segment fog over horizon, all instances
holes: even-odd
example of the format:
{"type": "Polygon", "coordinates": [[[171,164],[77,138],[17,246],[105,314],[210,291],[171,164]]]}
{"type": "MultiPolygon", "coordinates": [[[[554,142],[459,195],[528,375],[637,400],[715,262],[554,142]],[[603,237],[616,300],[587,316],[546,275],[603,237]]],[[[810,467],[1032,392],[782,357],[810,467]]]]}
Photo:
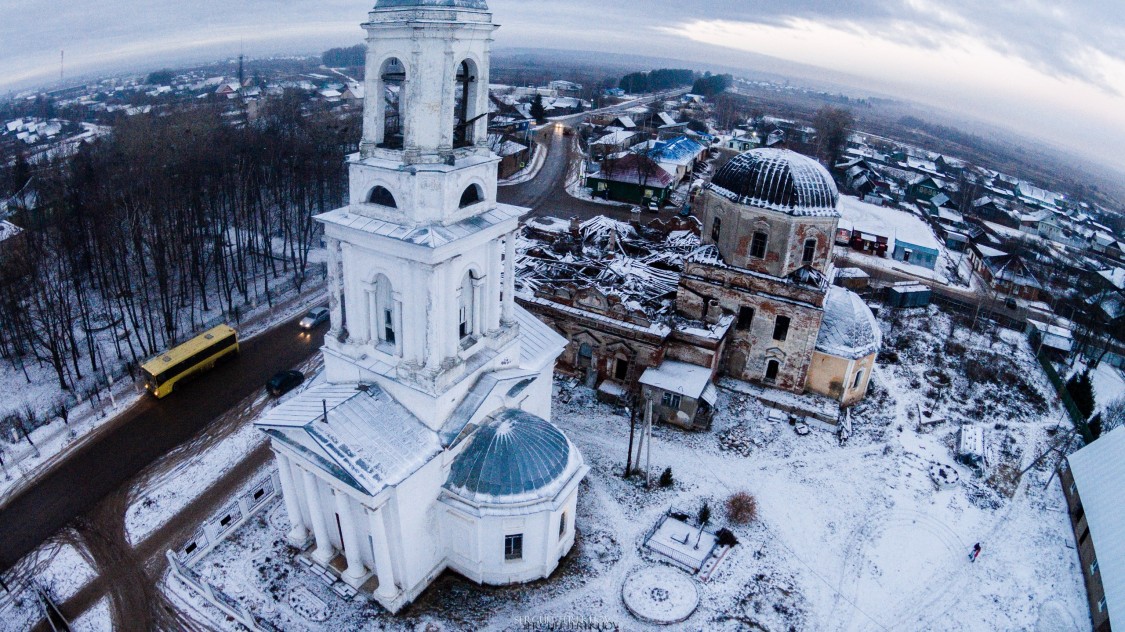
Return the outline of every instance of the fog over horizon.
{"type": "MultiPolygon", "coordinates": [[[[590,0],[488,0],[496,22],[503,26],[496,34],[496,47],[554,48],[634,54],[784,74],[794,63],[821,70],[815,78],[866,92],[886,94],[964,115],[1067,150],[1125,173],[1125,15],[1116,0],[1080,0],[1064,3],[1023,0],[1001,3],[972,0],[758,0],[750,4],[742,0],[629,0],[612,4],[590,0]],[[775,69],[760,54],[781,60],[775,69]]],[[[202,0],[190,3],[124,0],[61,4],[44,0],[0,0],[0,90],[48,86],[58,81],[60,51],[65,50],[66,75],[77,76],[233,57],[243,49],[250,57],[311,52],[362,42],[360,25],[374,2],[346,0],[246,0],[237,3],[202,0]]]]}

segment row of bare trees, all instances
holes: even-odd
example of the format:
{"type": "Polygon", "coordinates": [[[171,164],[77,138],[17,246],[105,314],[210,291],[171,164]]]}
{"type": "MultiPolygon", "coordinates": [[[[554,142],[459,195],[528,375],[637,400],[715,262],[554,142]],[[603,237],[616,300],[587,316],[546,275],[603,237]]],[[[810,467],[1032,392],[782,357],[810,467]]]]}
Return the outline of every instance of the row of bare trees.
{"type": "Polygon", "coordinates": [[[186,338],[216,317],[237,320],[239,307],[274,299],[270,288],[282,282],[302,286],[315,233],[313,216],[339,206],[346,196],[343,155],[356,147],[359,121],[329,112],[309,112],[300,96],[288,95],[266,103],[253,122],[211,106],[190,107],[127,119],[113,133],[70,158],[33,168],[34,204],[17,205],[9,219],[25,231],[0,245],[0,354],[32,380],[26,366],[49,365],[64,392],[77,388],[86,376],[106,373],[106,363],[132,368],[153,354],[186,338]]]}

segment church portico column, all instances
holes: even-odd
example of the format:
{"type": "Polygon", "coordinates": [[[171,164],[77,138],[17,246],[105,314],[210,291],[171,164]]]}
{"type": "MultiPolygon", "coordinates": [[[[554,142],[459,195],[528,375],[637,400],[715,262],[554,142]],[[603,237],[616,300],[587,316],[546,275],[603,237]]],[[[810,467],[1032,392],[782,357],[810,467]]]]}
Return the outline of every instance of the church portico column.
{"type": "Polygon", "coordinates": [[[488,244],[487,295],[484,307],[484,312],[486,316],[485,325],[486,332],[493,332],[499,329],[501,313],[500,299],[501,293],[501,248],[499,242],[494,240],[488,244]]]}
{"type": "Polygon", "coordinates": [[[481,336],[484,332],[484,298],[486,285],[488,278],[472,278],[472,295],[471,299],[472,311],[472,334],[476,337],[481,336]]]}
{"type": "Polygon", "coordinates": [[[395,355],[400,358],[404,357],[405,335],[403,328],[403,296],[401,292],[394,292],[392,296],[392,327],[395,333],[395,355]]]}
{"type": "Polygon", "coordinates": [[[502,317],[504,322],[511,322],[514,317],[514,307],[515,303],[514,294],[514,262],[516,255],[516,246],[515,232],[505,236],[504,278],[503,281],[503,313],[502,317]]]}
{"type": "Polygon", "coordinates": [[[360,540],[357,533],[350,499],[347,495],[334,490],[337,516],[339,516],[345,556],[347,561],[347,567],[343,574],[343,579],[350,585],[357,587],[366,574],[366,569],[363,564],[359,548],[360,540]]]}
{"type": "Polygon", "coordinates": [[[287,513],[292,528],[287,535],[287,541],[291,546],[298,547],[303,545],[308,535],[308,531],[304,523],[300,507],[300,499],[293,479],[291,466],[288,457],[275,450],[275,459],[277,460],[282,489],[282,493],[287,513]]]}
{"type": "Polygon", "coordinates": [[[321,501],[320,490],[315,477],[311,472],[303,471],[303,477],[313,530],[316,543],[316,549],[312,555],[313,559],[326,566],[334,556],[335,551],[329,538],[326,521],[321,501]]]}
{"type": "Polygon", "coordinates": [[[373,511],[369,510],[367,514],[374,548],[373,552],[375,563],[375,571],[378,578],[379,585],[375,593],[377,597],[384,599],[391,599],[397,594],[398,590],[395,583],[387,535],[387,528],[383,508],[373,511]]]}
{"type": "Polygon", "coordinates": [[[331,327],[328,337],[333,338],[339,335],[343,323],[342,314],[343,305],[342,300],[343,291],[342,268],[342,263],[340,255],[340,241],[333,238],[327,238],[328,279],[329,283],[329,300],[331,327]]]}

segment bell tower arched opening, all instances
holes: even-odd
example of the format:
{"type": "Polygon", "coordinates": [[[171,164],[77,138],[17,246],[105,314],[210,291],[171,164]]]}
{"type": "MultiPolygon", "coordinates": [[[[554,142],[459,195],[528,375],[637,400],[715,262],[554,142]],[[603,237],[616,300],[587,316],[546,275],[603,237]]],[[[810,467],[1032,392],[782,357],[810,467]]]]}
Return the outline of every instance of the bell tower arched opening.
{"type": "Polygon", "coordinates": [[[476,128],[482,117],[478,111],[479,93],[479,73],[476,64],[471,60],[467,59],[458,64],[455,80],[455,94],[453,148],[471,147],[476,143],[476,128]]]}
{"type": "Polygon", "coordinates": [[[378,109],[376,116],[377,129],[375,136],[375,141],[378,147],[386,149],[403,149],[405,134],[404,114],[406,107],[406,92],[405,87],[407,74],[405,65],[395,56],[384,61],[377,74],[376,92],[369,97],[375,99],[378,109]]]}

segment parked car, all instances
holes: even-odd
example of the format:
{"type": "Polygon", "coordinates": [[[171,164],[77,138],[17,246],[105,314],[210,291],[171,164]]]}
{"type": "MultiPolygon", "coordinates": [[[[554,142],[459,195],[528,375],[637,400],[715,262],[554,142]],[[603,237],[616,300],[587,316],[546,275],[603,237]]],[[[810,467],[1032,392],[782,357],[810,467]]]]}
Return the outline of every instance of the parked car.
{"type": "Polygon", "coordinates": [[[299,323],[299,328],[306,330],[311,330],[328,321],[330,313],[327,307],[317,307],[309,311],[299,323]]]}
{"type": "Polygon", "coordinates": [[[268,393],[274,397],[278,397],[292,390],[304,382],[305,377],[302,372],[295,370],[288,370],[277,373],[267,382],[266,387],[268,393]]]}

